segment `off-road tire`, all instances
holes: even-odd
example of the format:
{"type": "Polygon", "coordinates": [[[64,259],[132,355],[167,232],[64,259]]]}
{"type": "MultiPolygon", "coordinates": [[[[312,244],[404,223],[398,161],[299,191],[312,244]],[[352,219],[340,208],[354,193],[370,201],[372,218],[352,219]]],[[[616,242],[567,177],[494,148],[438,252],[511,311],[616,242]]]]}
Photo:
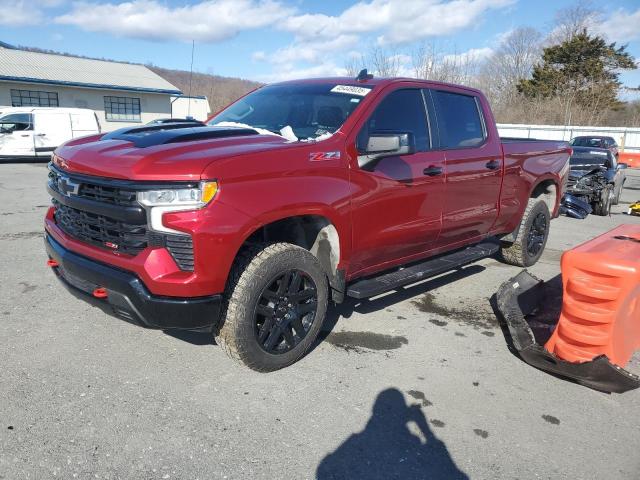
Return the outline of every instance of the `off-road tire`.
{"type": "Polygon", "coordinates": [[[609,216],[611,211],[611,207],[613,202],[612,194],[613,186],[609,183],[601,192],[600,200],[596,202],[592,205],[594,214],[600,216],[609,216]]]}
{"type": "Polygon", "coordinates": [[[534,265],[542,255],[548,239],[550,222],[551,216],[547,205],[544,200],[537,198],[530,198],[523,216],[517,237],[514,242],[503,242],[501,246],[501,257],[504,262],[513,265],[523,267],[528,267],[534,265]],[[529,235],[533,227],[534,221],[543,217],[546,224],[546,232],[541,247],[537,253],[533,254],[529,251],[528,246],[529,235]]]}
{"type": "Polygon", "coordinates": [[[327,277],[315,256],[307,250],[292,244],[284,243],[272,243],[249,247],[240,252],[232,268],[225,293],[222,315],[222,323],[215,336],[216,343],[222,347],[230,358],[256,371],[267,372],[278,370],[294,363],[302,357],[312,345],[321,329],[326,314],[329,292],[327,277]],[[256,335],[256,307],[262,293],[269,283],[281,273],[293,269],[303,272],[310,277],[315,284],[317,295],[317,307],[315,316],[308,332],[297,345],[287,352],[276,354],[269,353],[262,348],[256,335]]]}

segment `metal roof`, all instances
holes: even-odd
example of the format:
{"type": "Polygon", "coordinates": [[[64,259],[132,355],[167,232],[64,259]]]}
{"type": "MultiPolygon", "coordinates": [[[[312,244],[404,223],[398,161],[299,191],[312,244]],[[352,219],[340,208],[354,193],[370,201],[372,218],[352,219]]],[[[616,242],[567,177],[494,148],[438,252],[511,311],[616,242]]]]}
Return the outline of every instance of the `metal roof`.
{"type": "Polygon", "coordinates": [[[0,81],[12,81],[80,87],[135,91],[170,94],[182,94],[179,89],[143,65],[130,64],[81,58],[52,54],[5,48],[0,48],[0,81]]]}

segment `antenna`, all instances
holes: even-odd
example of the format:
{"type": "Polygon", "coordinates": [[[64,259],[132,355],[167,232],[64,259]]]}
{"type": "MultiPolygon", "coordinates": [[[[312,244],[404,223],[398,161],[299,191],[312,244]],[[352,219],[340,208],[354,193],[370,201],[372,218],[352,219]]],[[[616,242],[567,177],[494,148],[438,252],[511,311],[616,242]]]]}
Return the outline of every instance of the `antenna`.
{"type": "Polygon", "coordinates": [[[361,82],[365,82],[373,78],[373,74],[369,74],[367,69],[366,68],[361,70],[356,78],[357,81],[361,82]]]}
{"type": "Polygon", "coordinates": [[[193,66],[194,56],[195,40],[192,40],[191,64],[190,67],[189,89],[188,108],[188,112],[187,117],[190,117],[190,108],[191,102],[192,88],[193,66]]]}

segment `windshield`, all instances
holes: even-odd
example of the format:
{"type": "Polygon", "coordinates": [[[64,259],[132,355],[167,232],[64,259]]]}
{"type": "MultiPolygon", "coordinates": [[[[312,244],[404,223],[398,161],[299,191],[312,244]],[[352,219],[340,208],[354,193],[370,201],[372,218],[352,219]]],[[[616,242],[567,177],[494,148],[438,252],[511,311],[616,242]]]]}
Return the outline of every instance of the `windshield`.
{"type": "Polygon", "coordinates": [[[329,136],[338,130],[372,88],[355,85],[320,84],[299,84],[297,85],[276,85],[263,87],[248,95],[221,112],[209,121],[209,125],[226,125],[247,126],[261,130],[265,133],[275,133],[291,140],[319,140],[329,136]]]}
{"type": "Polygon", "coordinates": [[[591,150],[593,151],[575,152],[570,158],[570,164],[573,166],[592,167],[603,166],[610,168],[614,161],[613,155],[607,151],[599,151],[591,150]]]}

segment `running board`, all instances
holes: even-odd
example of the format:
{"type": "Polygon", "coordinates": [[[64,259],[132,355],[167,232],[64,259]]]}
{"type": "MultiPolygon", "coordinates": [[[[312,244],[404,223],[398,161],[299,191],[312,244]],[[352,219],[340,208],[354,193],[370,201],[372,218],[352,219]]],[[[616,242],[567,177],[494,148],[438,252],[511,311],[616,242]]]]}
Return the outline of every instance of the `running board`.
{"type": "Polygon", "coordinates": [[[465,265],[497,253],[499,249],[498,243],[487,241],[475,245],[430,259],[420,263],[371,278],[360,280],[348,286],[347,296],[358,299],[372,297],[400,287],[418,282],[458,268],[465,265]]]}

